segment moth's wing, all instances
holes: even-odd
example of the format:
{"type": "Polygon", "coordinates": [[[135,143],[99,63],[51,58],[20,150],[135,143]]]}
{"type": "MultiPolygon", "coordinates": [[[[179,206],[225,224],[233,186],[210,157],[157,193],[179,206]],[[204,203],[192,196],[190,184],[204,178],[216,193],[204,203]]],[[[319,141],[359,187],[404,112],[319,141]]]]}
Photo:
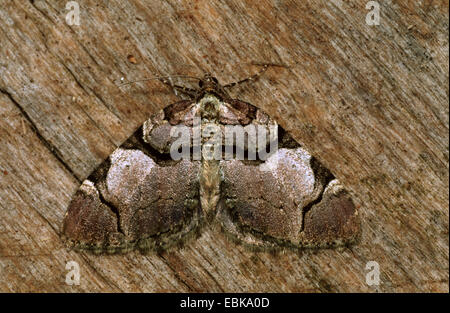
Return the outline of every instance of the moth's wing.
{"type": "MultiPolygon", "coordinates": [[[[151,138],[160,134],[161,130],[156,134],[149,128],[146,134],[142,126],[120,147],[115,150],[83,183],[72,199],[64,219],[62,233],[68,244],[72,247],[100,252],[123,252],[135,248],[143,250],[165,248],[185,240],[197,227],[200,212],[199,197],[199,162],[187,160],[173,161],[167,154],[158,152],[151,144],[151,138]]],[[[163,123],[166,119],[162,111],[145,122],[149,125],[157,120],[163,123]]]]}
{"type": "MultiPolygon", "coordinates": [[[[226,231],[233,237],[252,247],[268,248],[282,246],[305,247],[323,247],[352,242],[357,236],[359,229],[358,213],[349,195],[327,169],[325,168],[292,138],[288,133],[278,126],[278,149],[265,160],[252,161],[244,160],[227,160],[220,163],[223,180],[221,186],[221,192],[217,217],[226,231]]],[[[231,108],[242,108],[240,122],[246,117],[252,123],[267,125],[277,123],[258,109],[244,102],[237,100],[231,108]]],[[[239,119],[223,118],[222,123],[234,124],[239,119]]],[[[231,110],[234,116],[239,116],[231,110]]]]}
{"type": "Polygon", "coordinates": [[[219,112],[219,122],[222,128],[222,141],[226,151],[228,146],[234,146],[235,153],[239,152],[250,155],[254,154],[258,151],[263,151],[266,146],[258,146],[256,139],[260,136],[265,137],[267,145],[277,140],[277,138],[272,136],[275,132],[273,131],[279,127],[276,121],[271,118],[261,110],[246,102],[236,99],[228,99],[221,104],[219,112]],[[242,131],[245,135],[241,137],[242,131]]]}
{"type": "Polygon", "coordinates": [[[247,125],[253,121],[257,117],[257,113],[262,113],[262,111],[257,109],[256,107],[246,102],[236,99],[227,99],[220,108],[220,113],[219,120],[221,124],[226,125],[247,125]]]}
{"type": "Polygon", "coordinates": [[[176,125],[183,124],[188,126],[192,126],[193,119],[197,112],[199,108],[195,101],[191,100],[182,100],[171,105],[163,109],[165,119],[172,125],[176,125]]]}
{"type": "Polygon", "coordinates": [[[170,105],[153,116],[144,123],[142,128],[143,130],[143,138],[149,145],[159,153],[168,155],[170,152],[171,145],[179,138],[172,133],[171,132],[176,128],[182,126],[186,127],[188,131],[192,133],[193,120],[197,113],[198,109],[198,105],[192,100],[183,100],[170,105]]]}
{"type": "Polygon", "coordinates": [[[353,202],[349,193],[339,183],[336,178],[327,185],[321,197],[320,201],[314,202],[312,206],[305,212],[304,217],[303,231],[301,232],[300,243],[302,246],[315,247],[340,246],[354,242],[360,230],[360,222],[358,216],[358,212],[353,202]]]}

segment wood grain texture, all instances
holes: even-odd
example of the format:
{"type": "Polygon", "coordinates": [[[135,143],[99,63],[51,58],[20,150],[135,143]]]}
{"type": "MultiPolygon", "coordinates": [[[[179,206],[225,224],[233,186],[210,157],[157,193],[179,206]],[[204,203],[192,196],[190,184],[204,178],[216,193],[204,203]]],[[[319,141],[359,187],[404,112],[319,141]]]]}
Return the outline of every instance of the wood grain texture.
{"type": "Polygon", "coordinates": [[[448,142],[449,138],[448,1],[381,1],[381,25],[371,27],[365,23],[367,1],[142,1],[80,1],[81,24],[70,26],[65,22],[66,1],[0,1],[0,292],[176,291],[371,292],[448,292],[449,263],[448,218],[449,184],[448,142]],[[198,76],[210,71],[224,84],[252,75],[258,69],[250,62],[269,62],[287,64],[289,69],[271,67],[257,82],[236,87],[232,96],[256,105],[270,114],[329,169],[351,193],[360,210],[362,222],[362,235],[358,244],[343,250],[310,250],[274,254],[250,251],[227,240],[220,232],[209,230],[182,249],[145,256],[135,252],[126,255],[98,256],[65,250],[58,235],[67,205],[81,181],[154,112],[178,99],[170,90],[154,81],[119,87],[120,79],[137,80],[159,74],[188,74],[198,76]],[[81,281],[79,287],[65,284],[66,263],[72,260],[80,263],[81,281]],[[380,264],[381,282],[380,286],[367,286],[365,264],[373,260],[380,264]]]}

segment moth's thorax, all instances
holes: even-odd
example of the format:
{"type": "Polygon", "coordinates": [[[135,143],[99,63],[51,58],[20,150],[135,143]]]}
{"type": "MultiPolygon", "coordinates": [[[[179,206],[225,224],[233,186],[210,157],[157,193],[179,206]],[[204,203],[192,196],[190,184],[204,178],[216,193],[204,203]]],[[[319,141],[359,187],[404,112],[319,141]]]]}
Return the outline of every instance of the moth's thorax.
{"type": "Polygon", "coordinates": [[[206,93],[199,101],[199,108],[200,118],[205,121],[214,122],[218,121],[220,112],[220,108],[222,101],[216,96],[212,94],[206,93]]]}
{"type": "Polygon", "coordinates": [[[212,96],[213,96],[221,100],[228,99],[230,98],[228,94],[223,87],[218,81],[217,79],[209,74],[206,74],[203,79],[199,82],[200,89],[198,90],[195,98],[197,102],[198,102],[205,97],[212,96]]]}

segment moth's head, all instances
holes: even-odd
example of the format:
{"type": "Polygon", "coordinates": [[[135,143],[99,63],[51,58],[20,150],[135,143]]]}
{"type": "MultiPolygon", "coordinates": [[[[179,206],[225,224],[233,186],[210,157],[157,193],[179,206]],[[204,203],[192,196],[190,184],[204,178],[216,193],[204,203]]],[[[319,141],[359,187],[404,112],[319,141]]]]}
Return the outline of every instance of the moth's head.
{"type": "Polygon", "coordinates": [[[218,86],[219,86],[218,81],[216,78],[211,75],[211,74],[208,73],[204,75],[204,76],[199,82],[199,87],[204,90],[207,91],[213,91],[217,90],[218,86]]]}

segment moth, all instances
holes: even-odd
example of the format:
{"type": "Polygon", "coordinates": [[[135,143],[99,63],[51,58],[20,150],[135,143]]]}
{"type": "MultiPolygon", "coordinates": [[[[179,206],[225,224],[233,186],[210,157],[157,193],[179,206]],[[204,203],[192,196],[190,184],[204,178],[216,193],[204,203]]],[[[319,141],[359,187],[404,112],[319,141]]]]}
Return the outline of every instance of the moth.
{"type": "Polygon", "coordinates": [[[236,83],[221,85],[216,78],[208,74],[198,80],[198,88],[188,88],[173,84],[170,79],[159,78],[162,82],[188,98],[172,104],[151,117],[127,140],[110,155],[81,185],[72,198],[63,221],[62,236],[68,246],[78,250],[87,250],[97,253],[121,253],[136,249],[144,253],[153,250],[159,251],[180,245],[199,236],[205,227],[217,225],[233,240],[253,249],[302,248],[323,248],[350,244],[355,241],[359,232],[358,212],[349,194],[330,172],[272,118],[257,107],[229,96],[228,91],[234,85],[256,79],[269,66],[265,64],[259,73],[236,83]]]}

